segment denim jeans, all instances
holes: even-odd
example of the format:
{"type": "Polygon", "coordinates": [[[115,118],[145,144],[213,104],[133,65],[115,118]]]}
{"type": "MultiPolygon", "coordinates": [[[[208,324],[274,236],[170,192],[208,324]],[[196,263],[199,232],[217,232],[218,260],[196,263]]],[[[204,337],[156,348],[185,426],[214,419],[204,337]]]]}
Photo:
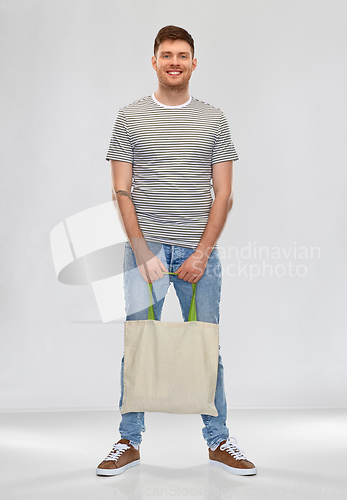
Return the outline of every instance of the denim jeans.
{"type": "MultiPolygon", "coordinates": [[[[204,274],[196,284],[196,309],[198,321],[213,323],[219,324],[219,311],[222,277],[222,268],[217,247],[211,251],[204,274]]],[[[134,253],[129,242],[126,241],[123,266],[124,274],[124,289],[126,316],[126,321],[147,319],[148,315],[149,299],[148,284],[141,275],[138,269],[134,253]]],[[[210,448],[215,449],[221,441],[228,439],[229,431],[226,424],[227,416],[227,405],[224,387],[224,370],[220,353],[219,352],[217,382],[214,402],[219,416],[201,414],[204,425],[202,432],[204,438],[210,448]]],[[[153,281],[152,290],[154,315],[156,320],[161,320],[161,314],[166,294],[172,281],[178,297],[184,322],[188,320],[189,309],[192,296],[192,284],[173,275],[165,274],[163,278],[153,281]]],[[[176,246],[147,241],[148,247],[163,263],[169,272],[175,272],[194,251],[194,249],[180,246],[176,246]]],[[[141,432],[145,432],[144,412],[130,412],[122,414],[119,430],[122,439],[129,439],[131,445],[139,445],[142,440],[141,432]]],[[[121,394],[119,404],[119,410],[122,405],[124,386],[123,378],[124,368],[124,352],[121,362],[121,394]]]]}

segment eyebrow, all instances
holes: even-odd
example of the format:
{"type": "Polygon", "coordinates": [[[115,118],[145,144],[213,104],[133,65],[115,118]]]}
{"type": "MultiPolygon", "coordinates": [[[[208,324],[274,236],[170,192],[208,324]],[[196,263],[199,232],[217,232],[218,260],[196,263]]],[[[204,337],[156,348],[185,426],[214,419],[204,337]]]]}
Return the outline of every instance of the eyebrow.
{"type": "MultiPolygon", "coordinates": [[[[165,51],[161,52],[161,54],[172,54],[172,52],[168,51],[165,51]]],[[[179,52],[179,54],[189,54],[189,52],[179,52]]]]}

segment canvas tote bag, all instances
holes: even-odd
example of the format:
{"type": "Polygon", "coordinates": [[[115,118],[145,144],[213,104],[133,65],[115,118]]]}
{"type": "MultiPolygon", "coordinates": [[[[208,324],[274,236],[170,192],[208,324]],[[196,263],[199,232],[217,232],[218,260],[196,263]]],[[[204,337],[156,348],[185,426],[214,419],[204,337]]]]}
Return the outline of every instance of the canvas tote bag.
{"type": "Polygon", "coordinates": [[[119,413],[136,412],[160,412],[180,414],[205,414],[213,416],[219,416],[214,403],[217,378],[219,350],[219,324],[197,321],[195,299],[196,283],[192,283],[193,293],[190,308],[188,321],[180,323],[157,321],[154,316],[152,292],[152,283],[148,283],[149,289],[149,308],[147,320],[124,321],[124,371],[123,375],[124,387],[122,406],[119,413]]]}

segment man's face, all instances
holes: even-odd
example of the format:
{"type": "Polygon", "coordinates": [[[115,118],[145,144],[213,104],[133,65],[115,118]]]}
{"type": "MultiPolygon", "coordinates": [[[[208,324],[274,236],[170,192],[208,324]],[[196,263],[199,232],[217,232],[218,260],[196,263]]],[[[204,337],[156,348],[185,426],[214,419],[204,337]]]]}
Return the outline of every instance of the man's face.
{"type": "Polygon", "coordinates": [[[189,43],[184,40],[164,40],[158,48],[157,57],[153,56],[152,59],[152,65],[157,73],[158,81],[165,87],[180,90],[187,87],[192,73],[195,69],[197,64],[197,59],[192,59],[191,48],[189,43]]]}

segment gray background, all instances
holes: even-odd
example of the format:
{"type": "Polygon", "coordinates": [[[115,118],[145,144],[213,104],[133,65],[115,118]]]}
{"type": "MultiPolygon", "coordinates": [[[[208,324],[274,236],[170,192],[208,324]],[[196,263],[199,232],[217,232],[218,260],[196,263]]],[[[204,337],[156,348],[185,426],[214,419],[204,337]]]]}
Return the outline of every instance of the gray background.
{"type": "MultiPolygon", "coordinates": [[[[224,271],[220,331],[228,407],[325,407],[346,405],[347,358],[346,325],[346,221],[344,201],[346,189],[346,17],[346,2],[317,0],[159,1],[62,1],[3,1],[1,12],[2,122],[1,174],[2,263],[0,380],[1,384],[1,408],[117,407],[118,403],[120,362],[123,349],[123,323],[102,324],[91,287],[63,285],[57,281],[52,261],[49,237],[51,229],[65,218],[111,199],[110,165],[104,160],[113,121],[119,108],[156,90],[158,82],[150,61],[156,32],[169,23],[187,28],[195,40],[198,65],[190,84],[191,95],[221,108],[227,115],[240,160],[235,163],[234,204],[219,244],[221,248],[236,247],[282,247],[287,254],[297,248],[319,247],[320,257],[306,258],[274,258],[266,260],[276,274],[251,278],[242,272],[233,277],[226,272],[229,265],[262,265],[262,258],[230,257],[223,258],[224,271]],[[293,264],[294,276],[288,276],[288,263],[293,264]]],[[[182,321],[180,310],[174,292],[170,289],[162,320],[182,321]]]]}

